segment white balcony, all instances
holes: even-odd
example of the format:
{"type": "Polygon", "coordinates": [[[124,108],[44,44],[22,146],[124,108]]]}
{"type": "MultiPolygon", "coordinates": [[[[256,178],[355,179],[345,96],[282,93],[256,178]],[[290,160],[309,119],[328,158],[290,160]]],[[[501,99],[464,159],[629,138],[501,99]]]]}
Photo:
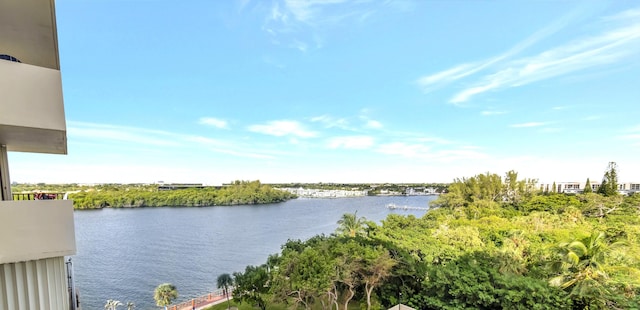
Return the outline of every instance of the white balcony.
{"type": "Polygon", "coordinates": [[[0,264],[29,261],[57,257],[62,257],[76,254],[74,221],[72,201],[68,200],[41,200],[37,201],[0,201],[0,264]]]}
{"type": "Polygon", "coordinates": [[[8,151],[62,154],[67,154],[66,127],[62,95],[61,74],[58,70],[21,63],[0,60],[0,94],[2,94],[2,104],[0,104],[0,145],[6,145],[8,151]]]}

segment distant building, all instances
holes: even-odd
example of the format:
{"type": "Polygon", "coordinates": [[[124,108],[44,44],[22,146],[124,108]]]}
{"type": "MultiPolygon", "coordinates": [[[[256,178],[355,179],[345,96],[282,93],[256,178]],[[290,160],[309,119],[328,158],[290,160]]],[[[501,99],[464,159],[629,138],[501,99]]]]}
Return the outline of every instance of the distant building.
{"type": "MultiPolygon", "coordinates": [[[[583,193],[587,182],[555,182],[556,187],[554,192],[553,188],[553,184],[545,184],[547,183],[540,184],[540,190],[543,192],[552,192],[574,194],[583,193]]],[[[625,183],[618,183],[618,191],[619,193],[628,195],[640,192],[640,183],[636,182],[629,182],[625,183]]],[[[594,182],[590,182],[591,188],[594,193],[600,188],[600,183],[594,182]]]]}
{"type": "Polygon", "coordinates": [[[281,190],[289,192],[303,198],[335,198],[358,197],[367,196],[369,191],[357,190],[335,190],[313,189],[305,189],[301,187],[299,188],[278,188],[281,190]]]}

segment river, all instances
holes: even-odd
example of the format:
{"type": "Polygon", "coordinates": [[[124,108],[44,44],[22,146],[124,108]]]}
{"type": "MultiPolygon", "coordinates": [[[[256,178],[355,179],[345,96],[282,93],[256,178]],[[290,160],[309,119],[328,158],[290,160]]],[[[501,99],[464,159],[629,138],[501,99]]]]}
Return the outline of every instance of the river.
{"type": "Polygon", "coordinates": [[[155,287],[164,282],[175,284],[179,292],[177,303],[216,290],[217,275],[244,270],[245,266],[263,264],[269,254],[278,253],[281,245],[289,239],[306,239],[318,234],[328,234],[333,233],[342,214],[354,212],[378,223],[391,213],[421,217],[427,211],[419,210],[387,209],[386,204],[393,203],[400,206],[426,207],[435,196],[386,196],[330,199],[297,199],[278,204],[222,207],[180,208],[146,208],[87,210],[75,211],[77,255],[71,257],[74,264],[76,287],[79,291],[81,305],[84,310],[103,309],[108,298],[118,300],[125,304],[130,301],[135,302],[137,310],[157,309],[152,295],[155,287]]]}

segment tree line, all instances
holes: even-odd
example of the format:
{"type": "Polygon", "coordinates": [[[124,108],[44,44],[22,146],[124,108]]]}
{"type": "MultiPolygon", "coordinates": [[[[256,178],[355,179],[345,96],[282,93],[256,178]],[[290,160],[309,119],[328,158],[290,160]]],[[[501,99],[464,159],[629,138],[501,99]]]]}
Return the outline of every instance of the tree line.
{"type": "Polygon", "coordinates": [[[156,186],[144,186],[122,187],[115,186],[85,189],[69,195],[68,199],[73,199],[75,209],[91,209],[109,207],[113,208],[140,207],[186,206],[190,207],[228,205],[263,204],[280,202],[295,198],[293,194],[262,184],[258,181],[236,181],[228,185],[220,188],[207,187],[203,188],[191,188],[174,190],[158,191],[156,186]]]}
{"type": "Polygon", "coordinates": [[[400,303],[419,309],[640,309],[640,194],[621,196],[614,193],[588,193],[573,195],[540,192],[532,179],[519,179],[516,171],[509,171],[503,177],[488,173],[455,180],[449,187],[449,192],[432,202],[433,208],[421,218],[391,214],[379,225],[353,214],[345,214],[338,222],[338,229],[331,235],[319,235],[306,240],[290,240],[283,245],[280,252],[269,256],[263,265],[245,267],[244,271],[233,273],[234,299],[265,310],[271,305],[283,305],[296,309],[348,309],[358,304],[367,309],[386,309],[400,303]]]}

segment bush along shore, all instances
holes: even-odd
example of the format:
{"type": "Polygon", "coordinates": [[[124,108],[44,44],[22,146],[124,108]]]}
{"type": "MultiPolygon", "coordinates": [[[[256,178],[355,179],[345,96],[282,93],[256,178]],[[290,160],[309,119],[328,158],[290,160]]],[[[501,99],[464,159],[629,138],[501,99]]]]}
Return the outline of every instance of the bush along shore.
{"type": "Polygon", "coordinates": [[[263,204],[282,202],[297,197],[292,194],[255,181],[236,181],[228,185],[220,187],[191,188],[171,190],[158,190],[157,186],[103,186],[95,188],[84,189],[68,195],[68,199],[74,200],[74,209],[96,209],[108,207],[115,208],[160,207],[194,207],[232,205],[263,204]]]}

